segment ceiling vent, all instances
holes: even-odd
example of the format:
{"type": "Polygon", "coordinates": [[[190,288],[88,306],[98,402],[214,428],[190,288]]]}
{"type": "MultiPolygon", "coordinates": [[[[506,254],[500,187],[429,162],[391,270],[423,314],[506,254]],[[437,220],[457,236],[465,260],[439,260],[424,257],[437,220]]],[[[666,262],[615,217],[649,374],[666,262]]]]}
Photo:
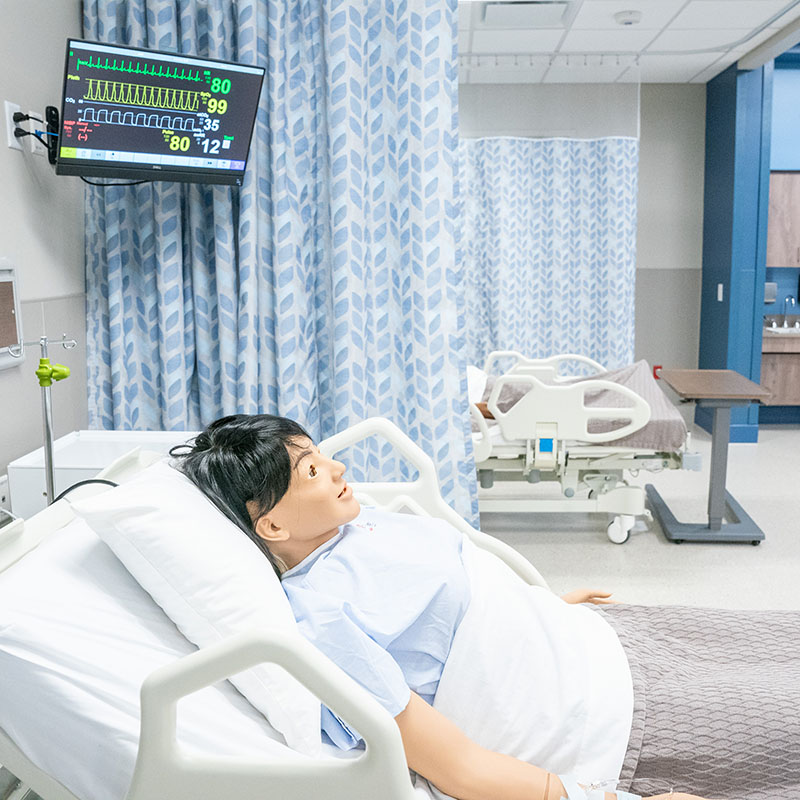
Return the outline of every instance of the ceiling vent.
{"type": "Polygon", "coordinates": [[[510,29],[515,28],[533,29],[538,28],[563,28],[567,10],[573,3],[569,0],[520,0],[516,2],[487,2],[484,6],[483,22],[485,27],[510,29]]]}

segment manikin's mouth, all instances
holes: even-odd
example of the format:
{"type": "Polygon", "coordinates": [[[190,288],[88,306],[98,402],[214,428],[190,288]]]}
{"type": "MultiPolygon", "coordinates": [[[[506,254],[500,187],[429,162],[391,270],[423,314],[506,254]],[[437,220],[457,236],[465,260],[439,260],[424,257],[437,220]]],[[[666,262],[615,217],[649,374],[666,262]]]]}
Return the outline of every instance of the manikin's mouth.
{"type": "Polygon", "coordinates": [[[348,492],[349,488],[347,484],[345,484],[345,485],[341,492],[339,493],[338,498],[343,498],[346,494],[348,492]]]}

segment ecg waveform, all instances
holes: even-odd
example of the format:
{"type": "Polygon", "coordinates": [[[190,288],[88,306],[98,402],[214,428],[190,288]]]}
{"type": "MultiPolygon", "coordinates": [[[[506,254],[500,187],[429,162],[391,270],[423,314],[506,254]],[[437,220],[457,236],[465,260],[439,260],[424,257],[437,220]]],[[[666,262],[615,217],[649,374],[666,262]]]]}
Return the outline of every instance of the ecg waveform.
{"type": "Polygon", "coordinates": [[[164,72],[162,65],[158,66],[158,72],[151,63],[149,70],[145,62],[143,69],[141,62],[135,62],[135,69],[133,66],[134,62],[130,59],[126,67],[124,59],[120,59],[119,66],[115,58],[110,64],[107,57],[104,64],[100,58],[95,62],[91,55],[88,60],[77,58],[77,71],[82,66],[93,68],[154,76],[166,77],[181,80],[186,80],[199,82],[206,80],[206,75],[198,69],[193,75],[191,70],[187,71],[182,67],[179,74],[177,65],[171,73],[168,66],[164,72]]]}
{"type": "Polygon", "coordinates": [[[176,130],[177,131],[190,131],[201,130],[195,126],[196,117],[171,116],[152,113],[148,114],[140,112],[125,111],[85,107],[78,111],[82,122],[104,123],[137,127],[145,127],[176,130]]]}
{"type": "Polygon", "coordinates": [[[105,102],[127,105],[146,106],[154,108],[162,108],[177,111],[184,111],[195,112],[199,110],[200,102],[200,92],[194,91],[145,86],[139,84],[95,79],[88,79],[88,87],[83,97],[84,101],[105,102]]]}

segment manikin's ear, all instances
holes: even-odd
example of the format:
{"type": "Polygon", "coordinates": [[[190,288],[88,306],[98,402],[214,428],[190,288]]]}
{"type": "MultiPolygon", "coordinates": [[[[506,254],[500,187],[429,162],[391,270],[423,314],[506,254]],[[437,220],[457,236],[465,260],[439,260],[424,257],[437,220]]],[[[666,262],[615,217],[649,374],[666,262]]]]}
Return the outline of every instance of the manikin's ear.
{"type": "Polygon", "coordinates": [[[254,527],[256,534],[261,538],[267,542],[281,542],[290,539],[290,533],[288,529],[279,527],[273,523],[268,516],[264,515],[257,520],[254,527]]]}

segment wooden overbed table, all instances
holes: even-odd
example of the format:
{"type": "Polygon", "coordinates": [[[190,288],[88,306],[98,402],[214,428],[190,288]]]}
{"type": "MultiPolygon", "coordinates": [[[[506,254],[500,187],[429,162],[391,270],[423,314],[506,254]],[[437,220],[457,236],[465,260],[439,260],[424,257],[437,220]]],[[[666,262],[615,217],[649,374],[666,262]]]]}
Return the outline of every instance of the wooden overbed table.
{"type": "Polygon", "coordinates": [[[756,545],[765,538],[764,534],[725,488],[730,430],[731,408],[765,400],[771,395],[769,391],[732,370],[713,370],[663,369],[658,374],[685,402],[693,401],[699,406],[713,409],[711,460],[708,500],[708,523],[683,523],[678,521],[652,484],[646,485],[646,492],[653,512],[668,540],[678,543],[685,541],[710,542],[750,542],[756,545]]]}

